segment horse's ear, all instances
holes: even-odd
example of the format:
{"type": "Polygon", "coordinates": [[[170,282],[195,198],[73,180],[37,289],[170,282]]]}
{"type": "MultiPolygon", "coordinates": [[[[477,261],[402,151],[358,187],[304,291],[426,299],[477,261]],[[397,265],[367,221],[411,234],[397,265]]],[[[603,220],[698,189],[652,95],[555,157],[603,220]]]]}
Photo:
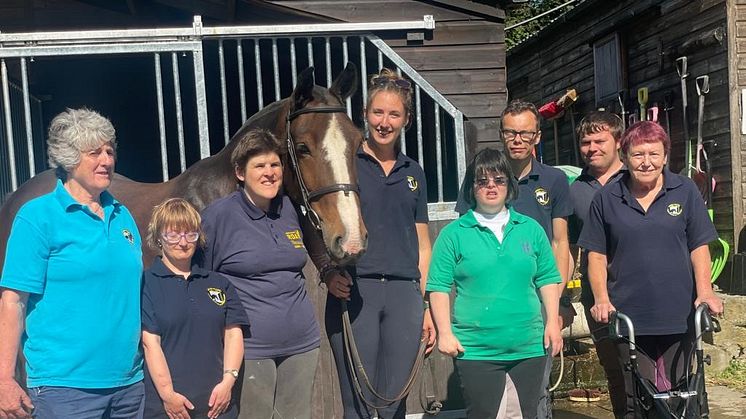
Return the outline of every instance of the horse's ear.
{"type": "Polygon", "coordinates": [[[314,67],[308,67],[299,74],[295,88],[292,95],[293,110],[301,109],[313,98],[312,93],[315,82],[314,77],[314,67]]]}
{"type": "Polygon", "coordinates": [[[329,89],[329,91],[343,101],[352,95],[356,91],[358,83],[357,70],[356,66],[352,62],[348,62],[344,70],[334,81],[329,89]]]}

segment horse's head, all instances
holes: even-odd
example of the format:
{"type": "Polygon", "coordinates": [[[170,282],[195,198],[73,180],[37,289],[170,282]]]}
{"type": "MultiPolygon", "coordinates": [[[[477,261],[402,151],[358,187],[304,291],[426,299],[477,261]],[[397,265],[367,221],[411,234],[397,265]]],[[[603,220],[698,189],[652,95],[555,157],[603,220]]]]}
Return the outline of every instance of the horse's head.
{"type": "Polygon", "coordinates": [[[357,189],[357,179],[355,167],[355,154],[362,140],[362,134],[347,115],[344,101],[355,91],[357,84],[357,72],[353,64],[349,64],[328,89],[314,85],[313,68],[306,69],[299,75],[297,85],[289,100],[286,122],[286,133],[288,145],[288,162],[285,166],[285,183],[287,192],[294,201],[307,207],[310,222],[322,232],[325,245],[334,261],[343,264],[352,263],[364,252],[367,244],[367,232],[362,220],[357,189]]]}

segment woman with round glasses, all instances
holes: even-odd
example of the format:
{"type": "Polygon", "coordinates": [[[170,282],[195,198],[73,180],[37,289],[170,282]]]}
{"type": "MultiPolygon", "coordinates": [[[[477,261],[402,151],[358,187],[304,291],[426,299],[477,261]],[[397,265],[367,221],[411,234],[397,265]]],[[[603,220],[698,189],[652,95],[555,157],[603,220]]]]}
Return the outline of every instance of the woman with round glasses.
{"type": "Polygon", "coordinates": [[[192,266],[192,258],[197,248],[206,245],[200,226],[200,215],[192,205],[180,198],[172,198],[155,207],[147,233],[147,244],[161,253],[143,275],[142,316],[142,340],[147,367],[145,377],[146,396],[145,401],[145,418],[226,418],[237,417],[237,409],[232,400],[232,390],[237,378],[244,352],[242,326],[247,324],[245,313],[235,290],[228,280],[218,274],[192,266]]]}
{"type": "Polygon", "coordinates": [[[496,418],[504,390],[506,374],[510,375],[518,394],[523,418],[536,418],[539,398],[543,391],[542,381],[547,349],[551,346],[553,356],[562,349],[562,340],[558,319],[558,291],[555,285],[561,282],[549,241],[541,226],[535,220],[512,209],[509,203],[516,197],[518,186],[505,154],[493,149],[484,149],[477,154],[467,171],[463,195],[472,207],[468,212],[445,227],[435,242],[427,284],[432,314],[439,334],[438,347],[441,352],[455,358],[455,366],[461,382],[468,419],[496,418]],[[452,316],[449,295],[454,284],[456,291],[452,316]],[[542,300],[546,310],[546,327],[542,317],[542,300]]]}
{"type": "Polygon", "coordinates": [[[431,245],[428,230],[427,189],[424,171],[416,162],[401,152],[402,131],[410,122],[412,103],[412,91],[410,83],[389,69],[383,69],[370,79],[365,113],[368,134],[357,153],[356,163],[362,215],[368,232],[368,250],[344,276],[333,270],[321,270],[330,295],[327,299],[326,326],[338,369],[345,418],[370,418],[377,412],[380,418],[404,418],[406,405],[405,399],[395,400],[405,385],[417,356],[421,339],[426,339],[430,350],[435,341],[435,332],[430,315],[423,307],[423,296],[431,245]],[[364,399],[355,389],[345,354],[342,325],[342,300],[345,300],[352,324],[352,329],[364,368],[371,383],[386,400],[376,397],[361,383],[364,399]]]}

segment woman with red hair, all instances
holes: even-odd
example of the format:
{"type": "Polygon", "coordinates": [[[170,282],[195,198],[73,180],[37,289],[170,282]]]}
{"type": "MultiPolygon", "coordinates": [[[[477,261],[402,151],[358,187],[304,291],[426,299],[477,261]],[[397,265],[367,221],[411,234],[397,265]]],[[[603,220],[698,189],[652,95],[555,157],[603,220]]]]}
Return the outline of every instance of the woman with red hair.
{"type": "MultiPolygon", "coordinates": [[[[650,121],[644,121],[631,126],[624,134],[620,142],[621,157],[628,171],[598,192],[592,202],[588,221],[581,234],[579,245],[588,250],[588,266],[589,278],[595,301],[590,313],[599,323],[608,323],[610,312],[618,310],[631,318],[635,326],[636,342],[641,355],[638,359],[641,374],[657,386],[660,391],[668,390],[687,374],[693,335],[689,332],[695,307],[701,303],[708,303],[712,315],[717,315],[723,312],[723,303],[713,292],[710,280],[710,257],[708,243],[717,238],[717,233],[708,215],[704,201],[692,180],[670,171],[667,166],[671,143],[662,126],[650,121]]],[[[634,384],[632,374],[624,369],[627,398],[627,412],[624,418],[634,418],[634,384]]],[[[622,342],[618,346],[622,366],[629,360],[628,345],[622,342]]]]}

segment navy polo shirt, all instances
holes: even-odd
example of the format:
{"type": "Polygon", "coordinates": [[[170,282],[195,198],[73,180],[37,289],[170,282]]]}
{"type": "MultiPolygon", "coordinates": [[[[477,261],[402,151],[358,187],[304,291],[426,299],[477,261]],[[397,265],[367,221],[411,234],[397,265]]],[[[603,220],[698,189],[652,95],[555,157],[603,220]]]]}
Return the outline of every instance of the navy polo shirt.
{"type": "Polygon", "coordinates": [[[585,249],[607,255],[608,275],[607,284],[610,300],[614,307],[631,318],[639,335],[659,335],[685,333],[687,329],[687,320],[692,312],[695,292],[693,271],[690,258],[691,251],[717,238],[717,233],[708,215],[705,204],[697,188],[691,179],[673,173],[664,168],[664,185],[646,213],[626,186],[630,176],[627,172],[604,187],[596,194],[591,204],[588,219],[583,228],[578,244],[585,249]]]}
{"type": "MultiPolygon", "coordinates": [[[[603,186],[597,179],[588,172],[588,168],[586,166],[578,177],[570,186],[570,194],[574,212],[569,219],[569,237],[570,243],[576,244],[579,238],[583,225],[587,222],[592,200],[598,190],[600,190],[603,186]]],[[[593,295],[588,281],[587,266],[587,252],[583,251],[581,255],[579,263],[579,269],[581,276],[581,302],[587,307],[593,306],[593,295]]],[[[608,179],[607,184],[612,182],[627,170],[623,167],[608,179]]]]}
{"type": "Polygon", "coordinates": [[[202,226],[206,236],[207,244],[204,251],[203,267],[223,274],[235,287],[248,317],[251,322],[249,333],[245,335],[245,359],[267,359],[303,353],[319,347],[320,333],[313,306],[305,288],[305,280],[302,270],[306,263],[307,257],[296,210],[287,196],[281,195],[274,199],[267,213],[252,204],[241,189],[223,198],[215,201],[202,212],[202,226]]]}
{"type": "Polygon", "coordinates": [[[419,246],[415,223],[428,223],[427,190],[425,174],[417,162],[399,152],[393,168],[387,176],[379,163],[371,156],[366,153],[361,146],[358,150],[356,163],[362,215],[368,234],[368,244],[366,252],[358,261],[355,267],[355,274],[360,277],[383,275],[396,277],[416,279],[420,278],[419,264],[419,246]]]}
{"type": "MultiPolygon", "coordinates": [[[[187,279],[170,271],[157,256],[150,268],[143,273],[142,306],[142,329],[161,337],[161,346],[167,362],[175,391],[187,397],[195,406],[195,410],[189,413],[194,417],[204,417],[209,410],[208,403],[213,387],[223,380],[224,331],[227,326],[248,324],[245,313],[234,288],[227,279],[218,274],[195,267],[187,279]]],[[[163,405],[147,368],[145,374],[146,402],[146,417],[165,413],[163,405]]]]}
{"type": "MultiPolygon", "coordinates": [[[[518,180],[518,196],[510,202],[510,207],[521,213],[534,219],[541,225],[550,241],[553,239],[553,230],[552,219],[567,217],[573,213],[572,204],[570,198],[567,175],[559,169],[549,166],[532,159],[531,170],[527,175],[518,180]]],[[[456,206],[456,211],[463,216],[470,208],[463,196],[463,183],[456,206]]]]}

